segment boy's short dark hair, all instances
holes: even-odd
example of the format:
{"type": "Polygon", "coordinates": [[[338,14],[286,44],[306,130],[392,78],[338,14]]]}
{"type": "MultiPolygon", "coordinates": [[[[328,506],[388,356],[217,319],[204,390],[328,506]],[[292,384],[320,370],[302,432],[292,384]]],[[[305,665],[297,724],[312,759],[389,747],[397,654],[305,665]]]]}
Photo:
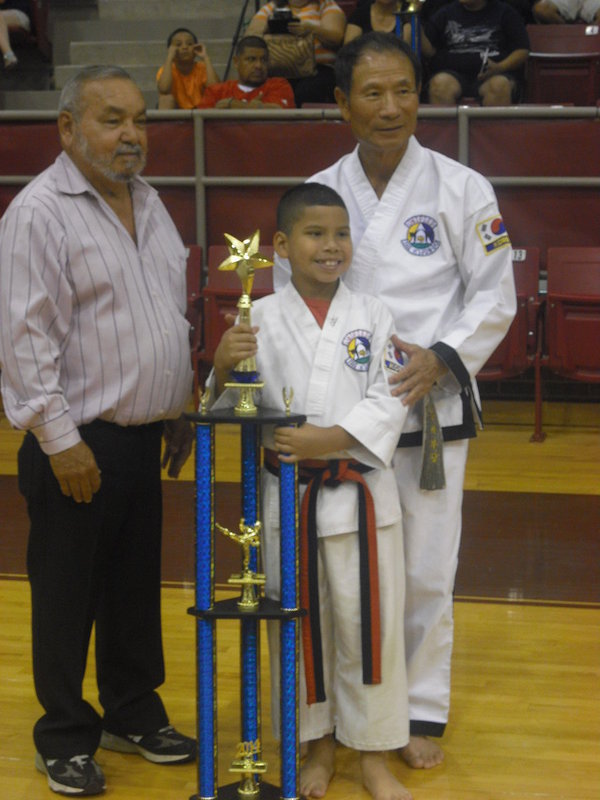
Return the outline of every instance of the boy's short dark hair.
{"type": "Polygon", "coordinates": [[[420,89],[422,77],[422,70],[420,61],[407,43],[398,38],[393,34],[372,31],[352,40],[338,51],[335,62],[335,79],[336,85],[347,97],[350,93],[354,68],[364,53],[369,51],[380,53],[392,52],[404,56],[412,63],[415,79],[415,88],[420,89]]]}
{"type": "Polygon", "coordinates": [[[254,35],[250,35],[242,38],[238,41],[235,50],[235,55],[239,57],[246,48],[260,48],[268,52],[267,42],[262,37],[254,35]]]}
{"type": "Polygon", "coordinates": [[[181,32],[188,33],[193,37],[194,43],[198,43],[198,39],[195,33],[189,29],[184,27],[180,27],[172,31],[169,36],[167,40],[167,47],[171,47],[170,46],[175,35],[181,32]]]}
{"type": "Polygon", "coordinates": [[[335,206],[340,207],[347,211],[346,206],[341,196],[333,188],[317,182],[307,182],[293,187],[285,192],[280,199],[277,210],[277,229],[289,235],[294,225],[300,217],[305,208],[315,206],[335,206]]]}

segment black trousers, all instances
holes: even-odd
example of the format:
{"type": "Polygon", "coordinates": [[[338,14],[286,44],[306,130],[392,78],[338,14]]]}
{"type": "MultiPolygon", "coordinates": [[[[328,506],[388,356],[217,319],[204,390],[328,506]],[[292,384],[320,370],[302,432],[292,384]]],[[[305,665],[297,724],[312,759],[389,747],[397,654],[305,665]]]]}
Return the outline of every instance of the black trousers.
{"type": "Polygon", "coordinates": [[[19,454],[19,486],[27,501],[31,526],[27,557],[32,603],[33,674],[37,696],[45,712],[33,729],[37,749],[45,758],[66,758],[83,753],[94,754],[103,728],[115,733],[147,734],[169,723],[156,689],[164,680],[160,609],[160,563],[162,510],[160,460],[162,423],[127,428],[99,421],[80,427],[82,437],[93,451],[101,472],[102,485],[90,504],[77,503],[62,494],[46,456],[31,433],[26,435],[19,454]],[[82,686],[92,628],[95,623],[98,698],[104,712],[103,719],[82,696],[82,686]]]}

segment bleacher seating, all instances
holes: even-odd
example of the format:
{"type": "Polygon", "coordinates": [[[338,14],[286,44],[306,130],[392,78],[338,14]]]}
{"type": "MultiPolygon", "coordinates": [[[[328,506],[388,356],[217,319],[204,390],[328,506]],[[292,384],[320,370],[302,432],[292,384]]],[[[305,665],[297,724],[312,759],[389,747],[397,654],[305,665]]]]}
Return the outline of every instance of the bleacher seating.
{"type": "Polygon", "coordinates": [[[563,25],[527,25],[531,48],[527,64],[527,97],[529,102],[554,104],[569,103],[576,105],[594,105],[600,96],[600,33],[597,26],[581,24],[563,25]]]}
{"type": "Polygon", "coordinates": [[[532,366],[536,354],[537,338],[537,319],[540,307],[539,290],[539,248],[533,247],[525,249],[517,248],[513,250],[513,264],[517,302],[517,313],[505,337],[478,374],[477,379],[486,381],[501,380],[521,374],[532,366]]]}
{"type": "Polygon", "coordinates": [[[515,248],[512,255],[517,302],[517,311],[506,336],[477,375],[477,381],[500,381],[519,376],[533,366],[535,370],[534,397],[535,401],[533,442],[545,439],[541,429],[541,388],[540,349],[542,345],[542,330],[540,324],[540,310],[542,303],[539,292],[540,276],[540,253],[537,247],[515,248]]]}
{"type": "Polygon", "coordinates": [[[546,315],[546,343],[547,349],[542,362],[551,371],[574,380],[589,382],[600,382],[600,247],[575,247],[571,248],[551,248],[548,253],[546,315]]]}

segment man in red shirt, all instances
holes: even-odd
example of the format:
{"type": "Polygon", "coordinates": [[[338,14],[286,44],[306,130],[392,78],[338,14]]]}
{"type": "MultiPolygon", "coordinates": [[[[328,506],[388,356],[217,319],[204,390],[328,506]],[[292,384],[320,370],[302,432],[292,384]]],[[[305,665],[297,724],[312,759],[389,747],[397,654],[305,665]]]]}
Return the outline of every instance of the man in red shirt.
{"type": "Polygon", "coordinates": [[[241,38],[236,48],[236,53],[233,60],[238,74],[238,79],[213,84],[207,87],[198,108],[295,108],[293,89],[286,79],[276,77],[268,78],[268,52],[266,43],[262,38],[255,36],[241,38]]]}

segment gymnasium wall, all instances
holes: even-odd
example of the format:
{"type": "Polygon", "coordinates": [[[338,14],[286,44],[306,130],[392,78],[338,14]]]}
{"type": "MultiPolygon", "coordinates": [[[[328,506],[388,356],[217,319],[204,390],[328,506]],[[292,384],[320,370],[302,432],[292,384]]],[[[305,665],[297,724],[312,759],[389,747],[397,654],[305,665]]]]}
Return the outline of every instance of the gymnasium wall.
{"type": "MultiPolygon", "coordinates": [[[[285,187],[332,163],[355,145],[350,129],[331,109],[292,112],[182,112],[149,114],[149,159],[145,174],[158,188],[186,244],[199,243],[204,246],[223,242],[223,231],[243,236],[260,227],[262,242],[269,242],[274,228],[274,208],[285,187]]],[[[598,245],[600,210],[600,121],[598,108],[542,108],[486,109],[477,108],[429,109],[421,109],[417,135],[422,144],[470,165],[493,181],[512,241],[517,246],[539,246],[543,267],[548,246],[598,245]]],[[[54,115],[42,112],[29,116],[5,111],[0,117],[0,214],[23,184],[50,164],[60,151],[54,115]]]]}

